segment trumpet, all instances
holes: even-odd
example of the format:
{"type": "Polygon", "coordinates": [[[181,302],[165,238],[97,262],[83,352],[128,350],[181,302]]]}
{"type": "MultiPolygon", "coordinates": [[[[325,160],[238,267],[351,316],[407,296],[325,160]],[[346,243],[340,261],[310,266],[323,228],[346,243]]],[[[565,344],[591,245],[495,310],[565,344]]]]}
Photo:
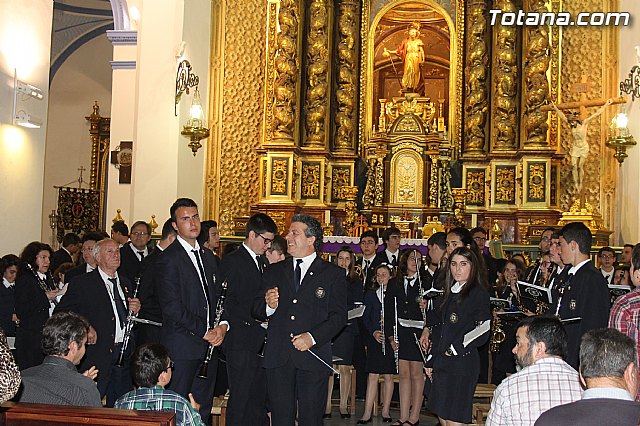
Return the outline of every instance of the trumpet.
{"type": "MultiPolygon", "coordinates": [[[[127,318],[125,323],[124,330],[124,338],[121,347],[116,366],[121,367],[124,365],[124,360],[126,351],[129,343],[132,330],[135,322],[134,320],[137,316],[137,314],[130,310],[129,310],[127,318]]],[[[140,284],[140,277],[141,276],[137,275],[134,280],[135,284],[134,290],[132,298],[136,299],[140,284]]],[[[119,291],[115,288],[114,288],[114,295],[119,291]]]]}
{"type": "MultiPolygon", "coordinates": [[[[215,316],[214,323],[212,328],[216,328],[219,324],[224,310],[224,302],[228,285],[226,279],[222,284],[222,291],[216,305],[215,316]]],[[[211,360],[216,350],[218,350],[220,346],[215,346],[209,345],[207,351],[206,356],[201,365],[197,375],[200,378],[208,379],[208,367],[211,360]]],[[[215,274],[214,276],[214,284],[215,282],[215,274]]]]}

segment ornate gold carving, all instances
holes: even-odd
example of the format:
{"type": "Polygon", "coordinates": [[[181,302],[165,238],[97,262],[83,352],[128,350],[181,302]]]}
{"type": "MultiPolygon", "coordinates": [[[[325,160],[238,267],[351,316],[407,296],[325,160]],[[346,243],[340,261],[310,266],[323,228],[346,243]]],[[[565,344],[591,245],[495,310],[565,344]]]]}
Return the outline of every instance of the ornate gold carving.
{"type": "Polygon", "coordinates": [[[338,105],[336,116],[336,134],[335,149],[354,152],[355,146],[355,137],[354,132],[356,128],[355,105],[357,93],[357,75],[358,61],[356,49],[356,43],[358,35],[358,1],[351,0],[341,2],[339,6],[338,29],[339,38],[338,47],[338,76],[336,96],[338,105]]]}
{"type": "Polygon", "coordinates": [[[296,91],[299,69],[299,56],[297,47],[299,19],[298,1],[293,0],[269,1],[269,17],[267,30],[269,35],[267,57],[267,94],[270,98],[267,103],[265,123],[266,127],[265,142],[279,141],[290,142],[294,141],[295,121],[297,110],[297,101],[296,91]]]}
{"type": "Polygon", "coordinates": [[[324,147],[326,136],[326,122],[329,108],[328,89],[330,72],[329,67],[329,36],[328,32],[329,18],[329,6],[327,0],[312,0],[309,9],[309,32],[307,40],[307,82],[305,107],[306,135],[303,145],[308,146],[324,147]]]}
{"type": "MultiPolygon", "coordinates": [[[[516,148],[517,128],[517,108],[516,99],[517,91],[518,71],[516,43],[518,27],[498,25],[494,27],[494,33],[496,37],[494,56],[494,72],[493,85],[495,89],[493,114],[494,118],[492,140],[493,138],[492,150],[512,150],[516,148]]],[[[495,8],[510,13],[516,13],[517,9],[512,0],[497,0],[495,8]]]]}
{"type": "Polygon", "coordinates": [[[434,208],[438,206],[439,183],[438,176],[439,178],[438,165],[438,157],[439,156],[435,155],[430,156],[431,162],[430,172],[429,191],[429,206],[434,208]]]}
{"type": "MultiPolygon", "coordinates": [[[[547,126],[548,113],[539,110],[547,102],[549,91],[549,84],[547,78],[547,72],[550,60],[549,43],[549,32],[547,26],[529,26],[525,29],[528,41],[524,65],[525,129],[526,133],[525,146],[548,147],[547,138],[548,124],[547,126]]],[[[544,0],[531,0],[529,11],[541,14],[548,11],[544,0]]]]}
{"type": "Polygon", "coordinates": [[[383,205],[384,195],[384,164],[382,158],[378,158],[376,162],[375,179],[375,197],[374,206],[378,207],[383,205]]]}
{"type": "Polygon", "coordinates": [[[486,78],[488,62],[486,36],[486,19],[484,15],[487,2],[481,1],[470,5],[470,15],[469,30],[470,40],[468,45],[467,56],[466,94],[465,111],[466,116],[465,120],[466,126],[464,150],[465,154],[485,154],[485,129],[488,105],[486,78]]]}
{"type": "Polygon", "coordinates": [[[280,235],[284,235],[286,231],[286,216],[285,212],[281,211],[269,211],[268,214],[274,221],[278,229],[280,235]]]}
{"type": "Polygon", "coordinates": [[[302,162],[302,173],[301,198],[308,199],[316,199],[320,198],[320,162],[302,162]]]}
{"type": "Polygon", "coordinates": [[[367,179],[365,189],[363,196],[363,205],[364,209],[371,209],[375,202],[375,188],[376,166],[376,159],[371,157],[368,161],[368,166],[366,176],[367,179]]]}
{"type": "Polygon", "coordinates": [[[527,185],[528,189],[527,196],[527,202],[545,202],[546,180],[546,162],[528,162],[527,179],[527,185]]]}
{"type": "Polygon", "coordinates": [[[495,166],[496,173],[495,198],[495,204],[515,204],[516,182],[515,183],[516,171],[516,166],[495,166]]]}
{"type": "Polygon", "coordinates": [[[270,193],[274,195],[286,195],[287,193],[288,170],[289,160],[286,158],[273,158],[272,162],[272,166],[271,187],[270,193]]]}
{"type": "Polygon", "coordinates": [[[485,189],[486,169],[470,169],[472,168],[466,170],[466,186],[467,192],[466,197],[466,205],[472,206],[485,207],[485,189]]]}
{"type": "Polygon", "coordinates": [[[389,101],[381,99],[381,115],[378,123],[387,123],[380,128],[380,131],[416,133],[425,133],[436,132],[437,128],[436,124],[434,120],[436,112],[436,106],[429,98],[421,97],[410,97],[408,94],[406,98],[395,98],[389,101]]]}
{"type": "Polygon", "coordinates": [[[354,229],[356,223],[357,215],[357,207],[355,201],[357,194],[358,189],[357,186],[342,186],[340,189],[341,194],[340,195],[341,198],[347,200],[345,204],[345,219],[343,225],[345,231],[345,235],[351,235],[354,229]]]}
{"type": "Polygon", "coordinates": [[[103,222],[105,195],[105,191],[107,176],[107,163],[109,155],[110,139],[110,118],[101,116],[99,112],[99,106],[96,100],[92,108],[92,115],[85,117],[90,126],[89,131],[92,145],[91,152],[90,178],[89,187],[93,190],[98,191],[98,224],[103,222]]]}
{"type": "Polygon", "coordinates": [[[392,157],[391,164],[391,203],[400,204],[422,204],[422,199],[423,167],[422,158],[412,150],[404,150],[392,157]]]}
{"type": "Polygon", "coordinates": [[[332,201],[342,201],[346,200],[344,190],[349,189],[350,179],[350,167],[334,166],[332,169],[332,201]]]}

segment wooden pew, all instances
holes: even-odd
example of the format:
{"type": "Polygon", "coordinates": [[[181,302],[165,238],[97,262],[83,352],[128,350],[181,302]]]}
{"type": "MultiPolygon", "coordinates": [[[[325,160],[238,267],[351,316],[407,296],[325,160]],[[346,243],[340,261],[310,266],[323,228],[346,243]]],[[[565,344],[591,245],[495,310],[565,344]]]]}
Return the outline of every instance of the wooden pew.
{"type": "Polygon", "coordinates": [[[78,407],[70,406],[6,402],[0,405],[0,426],[56,425],[78,426],[83,425],[114,426],[176,426],[175,413],[169,412],[145,411],[127,410],[108,408],[78,407]]]}

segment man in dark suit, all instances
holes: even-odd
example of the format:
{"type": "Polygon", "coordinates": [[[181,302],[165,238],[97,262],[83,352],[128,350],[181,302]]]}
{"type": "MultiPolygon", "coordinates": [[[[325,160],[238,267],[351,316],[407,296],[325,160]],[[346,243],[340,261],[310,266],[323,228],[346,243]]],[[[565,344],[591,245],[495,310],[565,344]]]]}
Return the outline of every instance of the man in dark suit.
{"type": "Polygon", "coordinates": [[[526,269],[524,277],[524,281],[534,284],[538,284],[541,277],[541,259],[543,254],[550,251],[552,236],[556,230],[554,227],[549,227],[545,228],[541,234],[539,245],[538,257],[535,263],[526,269]]]}
{"type": "Polygon", "coordinates": [[[65,294],[56,308],[54,312],[67,311],[75,312],[86,318],[91,326],[87,335],[88,343],[86,354],[79,368],[82,372],[95,365],[99,372],[97,380],[99,393],[107,398],[107,407],[112,407],[118,397],[131,390],[132,384],[126,355],[132,351],[133,344],[129,343],[122,366],[118,366],[117,363],[125,337],[124,328],[127,316],[127,309],[135,313],[140,309],[139,299],[130,297],[134,292],[131,282],[126,278],[118,275],[117,270],[120,263],[120,254],[117,242],[110,239],[103,239],[95,244],[93,250],[97,265],[95,270],[72,279],[65,294]]]}
{"type": "Polygon", "coordinates": [[[137,221],[132,225],[130,235],[130,241],[125,244],[120,248],[121,264],[118,270],[119,274],[125,276],[130,280],[133,281],[140,271],[142,260],[150,254],[147,246],[151,238],[151,228],[149,224],[143,221],[137,221]]]}
{"type": "Polygon", "coordinates": [[[638,375],[636,361],[636,352],[634,340],[614,329],[597,329],[587,332],[583,337],[580,349],[580,379],[585,389],[580,400],[568,404],[556,406],[542,414],[535,423],[536,426],[563,426],[572,425],[589,426],[612,425],[640,425],[640,403],[633,400],[636,394],[638,375]]]}
{"type": "Polygon", "coordinates": [[[592,241],[591,231],[583,223],[573,222],[566,225],[561,229],[559,238],[560,254],[563,263],[569,267],[567,278],[556,306],[552,306],[550,312],[558,312],[561,320],[577,319],[564,324],[568,337],[568,351],[567,362],[576,369],[578,368],[578,356],[581,337],[589,330],[607,326],[610,306],[610,296],[606,281],[590,260],[590,252],[592,241]]]}
{"type": "MultiPolygon", "coordinates": [[[[156,269],[156,264],[159,257],[175,240],[177,235],[176,230],[173,228],[171,219],[167,219],[162,228],[160,240],[151,254],[143,259],[140,269],[140,282],[139,297],[142,305],[139,316],[140,319],[149,320],[158,323],[162,323],[162,315],[157,288],[159,279],[156,269]]],[[[160,343],[161,339],[161,327],[156,325],[142,323],[138,323],[136,330],[136,342],[138,346],[147,343],[160,343]]]]}
{"type": "Polygon", "coordinates": [[[266,407],[266,379],[261,357],[265,336],[265,329],[251,315],[252,304],[262,285],[262,274],[267,264],[264,254],[277,233],[277,226],[270,217],[262,213],[257,213],[249,219],[246,226],[245,241],[238,249],[224,257],[220,265],[222,278],[228,285],[227,297],[225,301],[225,308],[231,328],[225,339],[225,350],[230,391],[226,419],[228,425],[260,426],[269,424],[266,407]]]}
{"type": "Polygon", "coordinates": [[[169,388],[188,399],[190,392],[201,405],[199,412],[206,425],[210,417],[218,358],[212,358],[208,366],[207,378],[201,378],[197,376],[199,368],[211,346],[221,345],[229,325],[225,320],[215,327],[216,311],[221,289],[212,252],[199,246],[197,239],[200,232],[200,221],[197,205],[192,199],[180,198],[170,208],[171,219],[177,234],[176,240],[158,257],[156,271],[158,279],[157,288],[163,318],[162,343],[169,349],[175,368],[169,388]]]}
{"type": "Polygon", "coordinates": [[[71,269],[64,274],[65,281],[66,283],[70,282],[72,278],[93,271],[97,266],[93,252],[93,248],[96,242],[104,239],[104,236],[98,233],[88,233],[83,235],[82,240],[81,253],[84,263],[71,269]]]}
{"type": "Polygon", "coordinates": [[[399,229],[395,227],[390,227],[383,232],[382,239],[385,246],[385,250],[378,252],[375,257],[372,266],[374,268],[382,263],[386,263],[396,268],[399,262],[401,234],[399,229]]]}
{"type": "Polygon", "coordinates": [[[62,243],[62,247],[54,252],[51,260],[51,264],[50,271],[53,272],[63,263],[74,263],[74,258],[76,253],[80,250],[81,244],[80,238],[77,234],[73,233],[67,233],[63,238],[62,243]]]}
{"type": "Polygon", "coordinates": [[[347,319],[346,297],[347,287],[344,271],[334,265],[322,260],[317,254],[321,247],[323,238],[322,227],[316,218],[302,214],[294,216],[286,237],[291,258],[268,267],[264,274],[263,291],[256,298],[253,309],[254,317],[262,321],[269,319],[264,365],[266,369],[269,402],[272,410],[272,425],[294,425],[297,410],[298,424],[308,426],[321,426],[327,396],[328,382],[332,360],[331,339],[345,326],[347,319]]]}

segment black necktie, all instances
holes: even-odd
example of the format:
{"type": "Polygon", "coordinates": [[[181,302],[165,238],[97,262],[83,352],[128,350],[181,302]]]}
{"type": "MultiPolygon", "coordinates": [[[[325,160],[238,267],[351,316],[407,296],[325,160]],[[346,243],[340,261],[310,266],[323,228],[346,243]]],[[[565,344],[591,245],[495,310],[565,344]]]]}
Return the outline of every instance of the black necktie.
{"type": "Polygon", "coordinates": [[[365,260],[365,268],[367,271],[370,267],[370,262],[371,264],[370,260],[365,260]]]}
{"type": "Polygon", "coordinates": [[[140,260],[141,262],[144,258],[144,253],[143,251],[139,251],[137,252],[140,258],[140,260]]]}
{"type": "Polygon", "coordinates": [[[260,255],[256,255],[256,259],[258,268],[261,274],[264,272],[263,269],[263,264],[260,255]]]}
{"type": "Polygon", "coordinates": [[[392,259],[391,263],[393,267],[397,266],[397,261],[395,253],[393,256],[392,254],[392,259]]]}
{"type": "Polygon", "coordinates": [[[408,289],[411,285],[412,281],[413,281],[414,277],[406,277],[405,292],[405,296],[407,293],[408,289]]]}
{"type": "Polygon", "coordinates": [[[211,302],[209,298],[208,285],[205,272],[203,266],[202,262],[199,255],[198,250],[193,249],[192,251],[196,259],[200,275],[201,281],[202,286],[204,291],[208,307],[209,307],[209,316],[213,311],[213,307],[211,306],[211,302]]]}
{"type": "Polygon", "coordinates": [[[294,272],[294,280],[295,288],[296,292],[297,292],[301,284],[301,275],[302,277],[301,265],[303,261],[302,259],[296,259],[296,266],[294,272]]]}
{"type": "Polygon", "coordinates": [[[117,314],[118,316],[121,328],[124,328],[125,323],[128,313],[124,302],[121,298],[118,288],[118,282],[117,278],[107,278],[112,284],[112,289],[113,297],[116,307],[117,314]]]}

